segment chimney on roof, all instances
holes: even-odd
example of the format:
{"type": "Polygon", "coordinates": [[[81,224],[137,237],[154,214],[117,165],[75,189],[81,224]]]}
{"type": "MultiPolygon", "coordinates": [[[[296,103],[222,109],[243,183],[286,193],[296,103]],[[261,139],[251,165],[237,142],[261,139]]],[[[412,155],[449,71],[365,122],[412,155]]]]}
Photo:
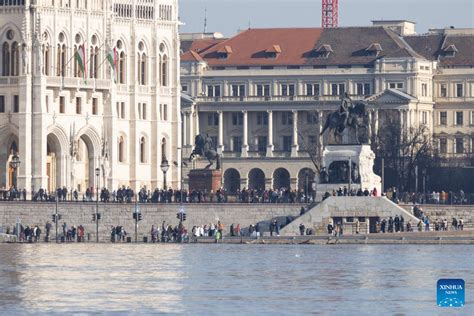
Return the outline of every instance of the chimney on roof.
{"type": "Polygon", "coordinates": [[[373,26],[381,26],[386,27],[390,29],[401,36],[413,35],[416,34],[415,28],[416,24],[415,22],[404,20],[372,20],[373,26]]]}

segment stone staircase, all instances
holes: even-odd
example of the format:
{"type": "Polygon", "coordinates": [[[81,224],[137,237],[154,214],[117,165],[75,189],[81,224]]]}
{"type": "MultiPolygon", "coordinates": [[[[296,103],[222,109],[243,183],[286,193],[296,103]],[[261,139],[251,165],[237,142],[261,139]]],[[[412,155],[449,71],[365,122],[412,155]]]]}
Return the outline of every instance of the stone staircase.
{"type": "Polygon", "coordinates": [[[393,219],[396,215],[403,215],[406,224],[410,220],[413,226],[420,221],[409,212],[384,197],[347,197],[330,197],[312,208],[303,215],[294,220],[283,228],[280,232],[281,235],[288,236],[300,235],[299,226],[302,222],[306,228],[312,228],[316,234],[322,234],[326,233],[326,227],[332,220],[332,218],[337,217],[345,218],[352,217],[356,218],[361,217],[367,218],[372,217],[388,218],[392,215],[393,219]]]}

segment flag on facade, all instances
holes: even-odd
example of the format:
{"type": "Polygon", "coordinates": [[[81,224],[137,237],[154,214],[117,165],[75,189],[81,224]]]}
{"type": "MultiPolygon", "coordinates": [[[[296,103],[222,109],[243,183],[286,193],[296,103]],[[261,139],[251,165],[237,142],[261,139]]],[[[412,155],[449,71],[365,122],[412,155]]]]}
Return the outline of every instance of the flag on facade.
{"type": "Polygon", "coordinates": [[[115,47],[110,49],[109,50],[107,54],[107,59],[112,69],[113,73],[114,82],[118,81],[117,80],[116,72],[117,68],[117,62],[118,58],[116,49],[115,47]]]}
{"type": "Polygon", "coordinates": [[[75,53],[75,58],[78,64],[78,65],[82,72],[84,80],[86,77],[87,79],[86,70],[86,63],[85,59],[86,55],[85,49],[85,45],[81,45],[77,50],[75,53]]]}

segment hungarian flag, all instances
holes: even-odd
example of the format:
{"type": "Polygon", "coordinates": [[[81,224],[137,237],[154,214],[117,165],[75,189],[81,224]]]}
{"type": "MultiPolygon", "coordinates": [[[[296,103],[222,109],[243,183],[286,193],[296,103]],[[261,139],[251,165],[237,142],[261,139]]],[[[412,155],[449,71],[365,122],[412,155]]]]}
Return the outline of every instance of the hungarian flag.
{"type": "Polygon", "coordinates": [[[78,65],[82,72],[84,80],[86,77],[87,79],[86,70],[86,64],[85,60],[86,56],[85,45],[81,45],[75,53],[75,58],[78,64],[78,65]]]}
{"type": "Polygon", "coordinates": [[[117,52],[115,47],[108,50],[107,57],[106,57],[113,71],[113,75],[114,81],[115,83],[117,81],[116,74],[118,57],[117,52]]]}

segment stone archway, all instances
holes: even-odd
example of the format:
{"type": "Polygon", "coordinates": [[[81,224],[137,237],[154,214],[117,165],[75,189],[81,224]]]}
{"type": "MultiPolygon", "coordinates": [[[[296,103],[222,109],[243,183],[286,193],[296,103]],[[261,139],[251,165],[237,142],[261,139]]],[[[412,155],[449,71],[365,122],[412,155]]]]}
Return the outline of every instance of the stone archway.
{"type": "Polygon", "coordinates": [[[46,168],[46,172],[48,179],[48,187],[47,185],[48,192],[54,192],[58,187],[62,187],[67,185],[65,182],[65,176],[64,171],[66,162],[64,158],[64,153],[65,149],[62,147],[60,138],[54,133],[49,133],[47,136],[47,142],[46,147],[47,153],[46,168]]]}
{"type": "Polygon", "coordinates": [[[264,173],[261,169],[257,168],[253,168],[255,169],[251,169],[248,176],[249,180],[249,189],[261,190],[265,190],[265,175],[264,173]]]}
{"type": "Polygon", "coordinates": [[[298,191],[302,191],[307,195],[312,193],[313,191],[312,187],[314,182],[315,173],[312,169],[308,168],[304,168],[299,171],[298,176],[298,191]]]}
{"type": "Polygon", "coordinates": [[[240,174],[236,169],[230,168],[225,171],[224,176],[224,187],[227,192],[231,194],[235,194],[240,188],[240,174]]]}
{"type": "Polygon", "coordinates": [[[277,190],[281,189],[282,188],[290,188],[290,175],[288,171],[284,168],[279,168],[274,171],[273,176],[273,188],[277,190]]]}
{"type": "Polygon", "coordinates": [[[22,158],[18,151],[19,145],[18,138],[14,133],[9,133],[3,140],[0,144],[0,169],[1,175],[0,184],[0,188],[8,189],[12,186],[17,186],[17,178],[18,170],[13,170],[10,165],[10,161],[14,154],[18,154],[20,157],[20,162],[22,158]]]}
{"type": "Polygon", "coordinates": [[[92,139],[86,134],[83,134],[77,139],[76,144],[76,152],[74,166],[74,188],[81,192],[85,192],[87,188],[95,187],[96,182],[95,169],[95,159],[96,155],[92,139]]]}

